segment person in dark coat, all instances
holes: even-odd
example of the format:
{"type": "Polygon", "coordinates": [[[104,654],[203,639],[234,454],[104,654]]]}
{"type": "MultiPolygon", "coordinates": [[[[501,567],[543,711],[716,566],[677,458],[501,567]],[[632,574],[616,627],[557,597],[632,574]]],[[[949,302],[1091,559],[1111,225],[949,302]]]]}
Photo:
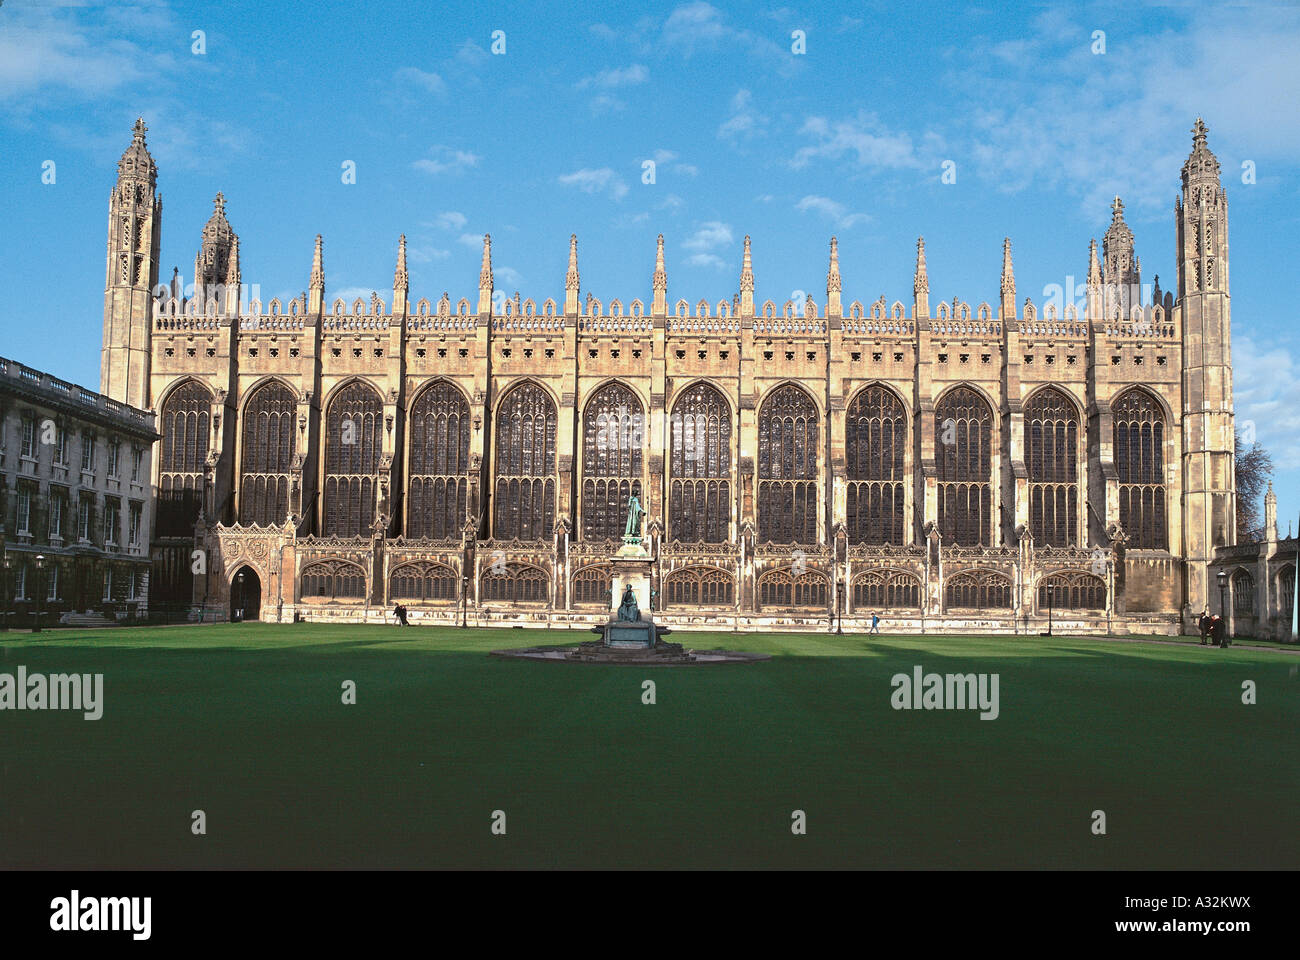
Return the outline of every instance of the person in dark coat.
{"type": "Polygon", "coordinates": [[[1201,645],[1207,645],[1212,622],[1209,612],[1207,608],[1201,616],[1198,622],[1200,633],[1200,641],[1201,645]]]}
{"type": "Polygon", "coordinates": [[[1226,622],[1221,616],[1214,615],[1211,630],[1211,638],[1213,642],[1222,648],[1227,646],[1226,622]]]}

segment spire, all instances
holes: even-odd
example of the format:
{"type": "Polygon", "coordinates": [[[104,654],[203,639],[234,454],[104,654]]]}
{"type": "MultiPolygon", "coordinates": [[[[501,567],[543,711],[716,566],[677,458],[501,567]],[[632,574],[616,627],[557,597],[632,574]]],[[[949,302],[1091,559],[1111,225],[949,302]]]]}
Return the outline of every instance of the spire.
{"type": "Polygon", "coordinates": [[[1181,255],[1177,295],[1182,299],[1199,291],[1228,294],[1228,233],[1226,196],[1220,181],[1220,164],[1205,142],[1208,129],[1198,116],[1192,130],[1194,138],[1193,148],[1182,169],[1182,188],[1178,210],[1181,255]]]}
{"type": "Polygon", "coordinates": [[[322,312],[324,293],[324,282],[322,244],[322,235],[316,234],[311,274],[308,313],[312,315],[318,315],[322,312]]]}
{"type": "Polygon", "coordinates": [[[239,310],[241,287],[241,274],[239,256],[239,240],[236,234],[232,239],[228,257],[225,281],[225,314],[230,315],[237,315],[239,310]]]}
{"type": "Polygon", "coordinates": [[[827,280],[827,307],[826,314],[828,318],[834,316],[842,316],[841,290],[842,286],[839,265],[837,242],[837,238],[833,236],[830,241],[830,256],[827,280]]]}
{"type": "Polygon", "coordinates": [[[219,287],[225,283],[229,270],[229,258],[236,236],[227,219],[225,211],[226,201],[223,193],[218,192],[214,199],[213,211],[202,232],[199,252],[196,256],[194,277],[195,297],[204,304],[210,296],[215,296],[219,287]]]}
{"type": "Polygon", "coordinates": [[[1112,206],[1112,220],[1102,240],[1103,280],[1107,297],[1105,315],[1109,317],[1118,309],[1121,317],[1128,318],[1134,305],[1140,302],[1140,283],[1139,262],[1135,252],[1134,235],[1124,219],[1124,206],[1120,196],[1115,196],[1112,206]]]}
{"type": "Polygon", "coordinates": [[[492,309],[492,296],[494,288],[494,281],[491,260],[491,244],[490,235],[486,234],[484,236],[481,268],[479,286],[479,297],[478,312],[481,316],[490,314],[492,309]]]}
{"type": "Polygon", "coordinates": [[[914,308],[913,313],[914,319],[928,319],[929,315],[928,299],[929,287],[924,239],[920,237],[917,242],[917,254],[914,278],[914,308]]]}
{"type": "Polygon", "coordinates": [[[667,313],[666,295],[667,285],[664,251],[664,236],[660,233],[657,238],[655,269],[652,284],[653,290],[652,317],[665,317],[667,313]]]}
{"type": "Polygon", "coordinates": [[[1264,539],[1271,541],[1276,541],[1278,536],[1277,525],[1277,503],[1270,478],[1264,500],[1264,539]]]}
{"type": "Polygon", "coordinates": [[[119,178],[135,178],[146,181],[151,189],[156,186],[157,167],[148,149],[146,139],[147,126],[142,118],[138,118],[133,127],[132,141],[119,161],[119,178]]]}
{"type": "Polygon", "coordinates": [[[1011,242],[1009,238],[1004,238],[1001,283],[1001,300],[1000,315],[1002,319],[1014,319],[1016,315],[1016,289],[1011,252],[1011,242]]]}
{"type": "Polygon", "coordinates": [[[394,317],[407,311],[408,303],[409,281],[407,266],[406,243],[405,234],[399,236],[399,246],[394,278],[394,294],[392,304],[392,310],[394,317]]]}
{"type": "Polygon", "coordinates": [[[745,235],[742,268],[740,279],[740,316],[753,318],[754,314],[754,280],[752,268],[751,245],[750,235],[745,235]]]}
{"type": "Polygon", "coordinates": [[[1182,169],[1182,179],[1185,188],[1191,181],[1202,180],[1211,180],[1217,185],[1219,181],[1219,163],[1207,144],[1208,129],[1201,118],[1197,116],[1192,131],[1194,139],[1192,150],[1182,169]]]}
{"type": "Polygon", "coordinates": [[[566,293],[565,302],[565,315],[576,315],[579,311],[579,301],[580,279],[577,257],[577,239],[576,234],[571,234],[570,241],[568,267],[566,275],[565,288],[566,293]]]}
{"type": "Polygon", "coordinates": [[[1087,315],[1090,320],[1101,320],[1102,275],[1098,256],[1096,239],[1091,239],[1090,248],[1087,287],[1087,315]]]}

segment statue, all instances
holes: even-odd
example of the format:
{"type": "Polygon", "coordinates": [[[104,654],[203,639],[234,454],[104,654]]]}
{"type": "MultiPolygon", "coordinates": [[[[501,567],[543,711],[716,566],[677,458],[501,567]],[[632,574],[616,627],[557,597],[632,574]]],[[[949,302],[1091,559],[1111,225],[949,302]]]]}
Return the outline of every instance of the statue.
{"type": "Polygon", "coordinates": [[[636,622],[640,620],[640,613],[632,585],[628,584],[625,589],[618,611],[618,621],[636,622]]]}
{"type": "Polygon", "coordinates": [[[639,498],[635,493],[629,497],[627,521],[623,541],[628,544],[640,544],[641,540],[640,532],[642,518],[645,512],[640,505],[639,498]]]}

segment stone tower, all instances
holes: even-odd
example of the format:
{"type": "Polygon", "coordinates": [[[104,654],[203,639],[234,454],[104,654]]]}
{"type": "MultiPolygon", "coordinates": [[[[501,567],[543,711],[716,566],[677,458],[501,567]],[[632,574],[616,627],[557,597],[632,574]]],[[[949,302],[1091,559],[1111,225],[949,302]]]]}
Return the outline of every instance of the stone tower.
{"type": "Polygon", "coordinates": [[[214,210],[203,231],[200,248],[195,258],[194,279],[194,299],[205,306],[210,299],[217,300],[217,312],[225,312],[227,297],[223,295],[229,279],[233,279],[237,294],[239,281],[238,240],[225,215],[225,197],[219,191],[214,200],[214,210]]]}
{"type": "Polygon", "coordinates": [[[1230,346],[1230,307],[1228,268],[1227,200],[1221,185],[1219,163],[1206,144],[1206,125],[1198,117],[1193,128],[1194,146],[1182,170],[1182,191],[1176,206],[1178,254],[1178,299],[1174,313],[1181,319],[1183,344],[1183,418],[1184,554],[1187,561],[1189,610],[1196,611],[1206,606],[1208,566],[1215,547],[1235,544],[1234,424],[1230,346]]]}
{"type": "Polygon", "coordinates": [[[151,292],[158,281],[158,257],[161,227],[161,197],[156,194],[157,167],[145,144],[146,124],[139,118],[134,125],[132,142],[118,163],[118,177],[109,204],[105,305],[101,363],[101,393],[138,408],[149,408],[151,292]]]}
{"type": "Polygon", "coordinates": [[[1134,235],[1123,218],[1123,203],[1117,195],[1112,206],[1112,221],[1103,238],[1102,272],[1105,289],[1104,315],[1108,319],[1113,319],[1117,304],[1122,319],[1129,319],[1133,305],[1140,303],[1140,264],[1134,250],[1134,235]]]}

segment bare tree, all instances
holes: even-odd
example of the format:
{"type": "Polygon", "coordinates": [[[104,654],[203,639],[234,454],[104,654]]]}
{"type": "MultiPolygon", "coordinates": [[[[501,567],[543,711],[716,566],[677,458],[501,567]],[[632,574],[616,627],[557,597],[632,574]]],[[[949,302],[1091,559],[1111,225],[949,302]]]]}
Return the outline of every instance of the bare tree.
{"type": "Polygon", "coordinates": [[[1257,440],[1250,446],[1244,445],[1240,432],[1236,431],[1235,436],[1236,520],[1238,543],[1261,538],[1262,532],[1259,503],[1274,470],[1274,463],[1270,454],[1257,440]]]}

